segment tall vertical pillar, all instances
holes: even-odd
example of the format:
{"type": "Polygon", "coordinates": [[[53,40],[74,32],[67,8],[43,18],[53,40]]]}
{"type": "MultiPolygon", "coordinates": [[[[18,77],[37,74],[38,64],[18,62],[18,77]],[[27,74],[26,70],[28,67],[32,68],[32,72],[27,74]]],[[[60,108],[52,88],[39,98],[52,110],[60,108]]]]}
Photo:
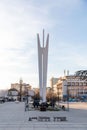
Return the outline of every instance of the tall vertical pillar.
{"type": "Polygon", "coordinates": [[[43,32],[43,46],[41,47],[40,41],[39,34],[37,34],[37,38],[38,50],[38,63],[39,77],[39,82],[40,92],[40,96],[42,100],[42,102],[46,102],[46,91],[47,77],[47,72],[48,58],[48,52],[49,38],[49,34],[47,34],[46,45],[44,45],[45,41],[44,43],[44,29],[43,32]]]}

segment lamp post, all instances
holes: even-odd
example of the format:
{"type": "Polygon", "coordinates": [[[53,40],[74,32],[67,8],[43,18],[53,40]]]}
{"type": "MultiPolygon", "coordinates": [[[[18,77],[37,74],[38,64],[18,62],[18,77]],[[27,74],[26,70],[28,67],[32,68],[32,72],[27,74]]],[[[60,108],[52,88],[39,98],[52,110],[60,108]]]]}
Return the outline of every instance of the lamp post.
{"type": "Polygon", "coordinates": [[[53,90],[54,92],[53,87],[53,76],[52,78],[52,90],[51,88],[52,92],[52,100],[51,98],[52,102],[52,107],[54,107],[54,95],[53,90]]]}
{"type": "Polygon", "coordinates": [[[59,87],[57,85],[57,90],[58,94],[57,92],[58,96],[58,108],[59,106],[59,87]]]}
{"type": "Polygon", "coordinates": [[[67,80],[66,79],[66,84],[63,86],[66,86],[66,95],[67,105],[67,109],[69,112],[69,91],[68,87],[71,85],[67,84],[67,80]]]}
{"type": "Polygon", "coordinates": [[[67,109],[69,112],[69,88],[68,90],[69,85],[67,85],[67,109]]]}
{"type": "Polygon", "coordinates": [[[26,97],[27,105],[28,103],[28,89],[27,87],[26,97]]]}
{"type": "Polygon", "coordinates": [[[22,79],[20,79],[20,101],[22,101],[22,83],[23,83],[22,79]]]}

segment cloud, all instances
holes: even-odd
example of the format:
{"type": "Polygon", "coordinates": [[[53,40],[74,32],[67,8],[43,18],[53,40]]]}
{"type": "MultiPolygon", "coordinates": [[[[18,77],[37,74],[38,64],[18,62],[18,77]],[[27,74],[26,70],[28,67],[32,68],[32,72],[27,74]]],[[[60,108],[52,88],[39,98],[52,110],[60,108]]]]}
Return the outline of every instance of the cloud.
{"type": "MultiPolygon", "coordinates": [[[[81,4],[81,0],[71,0],[73,1],[67,0],[55,0],[55,2],[52,0],[39,1],[33,0],[32,1],[26,0],[13,0],[15,1],[9,0],[2,0],[4,1],[0,1],[0,77],[2,77],[0,82],[0,86],[4,86],[4,80],[6,81],[5,83],[10,85],[11,82],[15,82],[21,76],[27,83],[28,81],[33,84],[37,86],[38,82],[38,76],[37,50],[37,39],[36,34],[40,32],[40,37],[42,41],[42,29],[45,28],[47,34],[49,31],[50,35],[49,56],[48,58],[49,62],[49,74],[48,74],[50,77],[50,73],[54,73],[52,74],[58,73],[57,70],[58,72],[57,66],[59,62],[63,62],[67,61],[68,64],[70,60],[71,60],[77,64],[79,64],[80,60],[77,60],[78,55],[74,47],[71,46],[72,43],[67,43],[64,38],[64,40],[58,40],[58,32],[60,28],[64,28],[62,35],[64,31],[64,35],[67,34],[68,26],[65,28],[66,23],[69,24],[67,21],[68,16],[70,16],[72,12],[73,13],[74,9],[79,8],[81,4]],[[72,48],[75,53],[71,52],[68,48],[72,48]],[[55,64],[55,68],[54,66],[53,64],[55,64]]],[[[63,39],[62,36],[59,35],[60,38],[63,39]]],[[[84,62],[83,59],[82,62],[84,62]]],[[[61,70],[63,69],[62,67],[61,70]]]]}

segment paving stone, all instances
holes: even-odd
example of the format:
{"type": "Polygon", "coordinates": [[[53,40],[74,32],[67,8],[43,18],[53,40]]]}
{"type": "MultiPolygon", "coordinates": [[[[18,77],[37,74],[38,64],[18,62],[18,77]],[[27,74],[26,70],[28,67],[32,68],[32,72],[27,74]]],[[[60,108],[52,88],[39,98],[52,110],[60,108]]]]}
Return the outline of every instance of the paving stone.
{"type": "Polygon", "coordinates": [[[38,111],[24,111],[24,103],[21,103],[23,102],[17,104],[14,102],[6,102],[8,103],[0,104],[0,130],[87,130],[87,103],[83,103],[71,104],[71,107],[69,112],[65,111],[47,111],[43,112],[36,110],[38,111]],[[45,121],[41,122],[37,120],[29,121],[28,122],[29,117],[38,117],[40,116],[45,117],[50,117],[51,120],[47,122],[45,121]],[[67,121],[55,121],[54,123],[53,118],[54,116],[59,117],[61,117],[62,116],[67,118],[67,121]],[[77,109],[78,108],[80,109],[77,109]]]}

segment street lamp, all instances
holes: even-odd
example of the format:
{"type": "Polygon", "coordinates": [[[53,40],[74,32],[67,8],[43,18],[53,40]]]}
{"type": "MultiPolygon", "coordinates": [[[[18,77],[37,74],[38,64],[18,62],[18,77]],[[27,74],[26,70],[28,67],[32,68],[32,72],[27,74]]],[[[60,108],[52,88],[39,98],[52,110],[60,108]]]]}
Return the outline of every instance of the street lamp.
{"type": "Polygon", "coordinates": [[[26,101],[28,105],[28,88],[26,88],[26,101]]]}
{"type": "Polygon", "coordinates": [[[54,107],[54,94],[53,83],[53,76],[52,78],[52,90],[51,88],[52,92],[52,96],[51,99],[52,103],[52,107],[54,107]]]}
{"type": "Polygon", "coordinates": [[[22,83],[23,83],[22,79],[20,79],[20,101],[22,101],[22,83]]]}
{"type": "Polygon", "coordinates": [[[54,107],[54,99],[53,90],[53,86],[51,90],[52,92],[51,100],[52,104],[52,107],[54,107]]]}
{"type": "Polygon", "coordinates": [[[67,83],[67,109],[69,112],[69,88],[68,90],[69,85],[67,83]]]}
{"type": "MultiPolygon", "coordinates": [[[[69,112],[69,91],[68,87],[71,86],[66,83],[64,86],[66,86],[66,92],[67,104],[67,109],[69,112]]],[[[66,82],[67,82],[67,81],[66,80],[66,82]]]]}
{"type": "Polygon", "coordinates": [[[58,108],[59,106],[59,87],[57,85],[57,90],[58,94],[57,92],[58,96],[58,108]]]}

